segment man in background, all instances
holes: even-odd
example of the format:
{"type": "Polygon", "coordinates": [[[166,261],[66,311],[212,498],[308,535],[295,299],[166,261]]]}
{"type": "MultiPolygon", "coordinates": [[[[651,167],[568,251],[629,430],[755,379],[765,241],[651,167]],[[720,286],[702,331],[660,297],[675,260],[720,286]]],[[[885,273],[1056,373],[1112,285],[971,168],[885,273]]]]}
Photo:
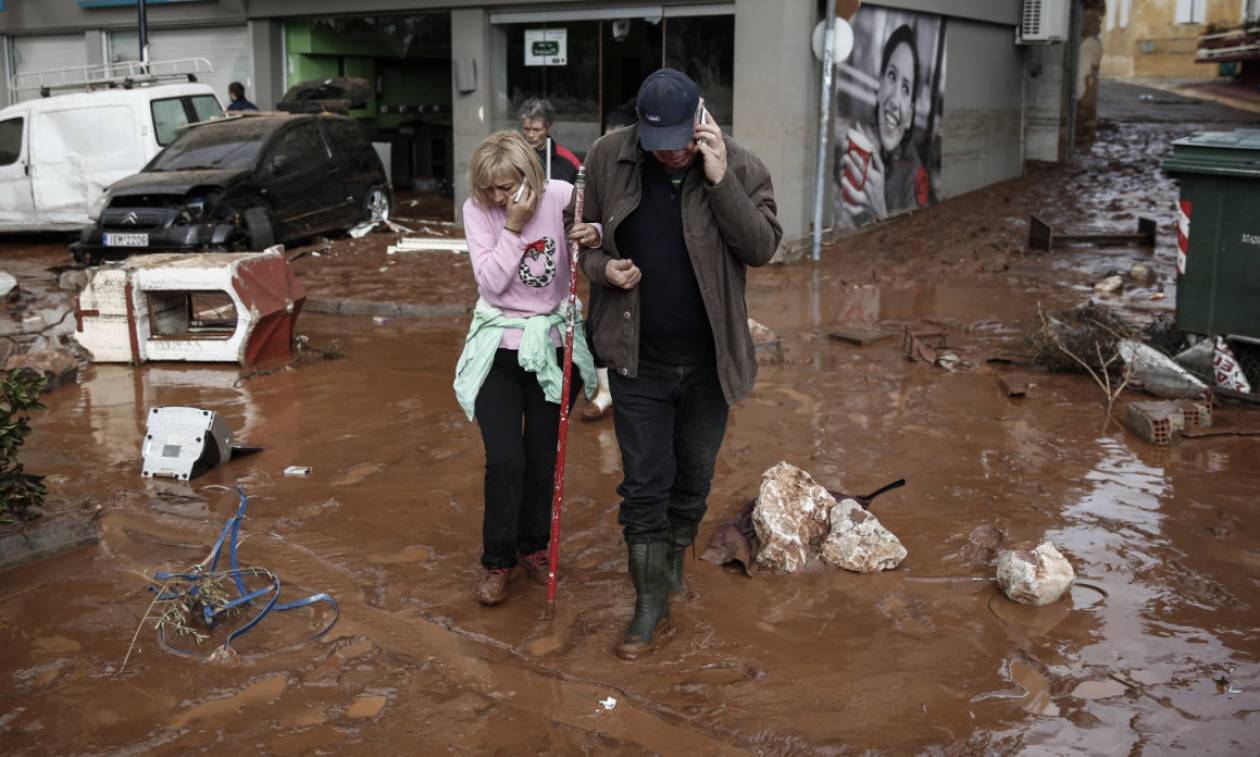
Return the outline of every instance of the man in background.
{"type": "Polygon", "coordinates": [[[244,86],[239,82],[233,82],[228,86],[228,91],[230,103],[227,108],[228,112],[258,111],[258,109],[254,103],[246,99],[244,86]]]}
{"type": "MultiPolygon", "coordinates": [[[[518,114],[521,120],[521,131],[526,140],[537,153],[545,170],[548,165],[547,147],[551,129],[555,118],[555,111],[548,99],[530,98],[523,103],[518,114]]],[[[571,184],[575,183],[578,169],[581,164],[576,155],[551,139],[550,172],[548,178],[555,178],[571,184]]]]}

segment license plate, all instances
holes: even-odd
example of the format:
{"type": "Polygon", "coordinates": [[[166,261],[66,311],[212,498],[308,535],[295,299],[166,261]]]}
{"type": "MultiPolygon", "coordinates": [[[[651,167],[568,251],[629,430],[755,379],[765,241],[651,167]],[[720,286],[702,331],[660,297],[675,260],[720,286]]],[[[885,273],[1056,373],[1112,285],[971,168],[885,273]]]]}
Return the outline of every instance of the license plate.
{"type": "Polygon", "coordinates": [[[105,233],[103,236],[104,245],[114,247],[147,247],[149,244],[149,235],[145,233],[105,233]]]}

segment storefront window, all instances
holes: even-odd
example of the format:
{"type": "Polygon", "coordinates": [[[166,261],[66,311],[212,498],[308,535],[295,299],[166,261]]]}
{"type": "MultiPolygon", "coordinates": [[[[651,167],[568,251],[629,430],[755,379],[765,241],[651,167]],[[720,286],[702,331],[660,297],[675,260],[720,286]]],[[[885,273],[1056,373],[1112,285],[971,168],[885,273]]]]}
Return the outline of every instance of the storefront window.
{"type": "Polygon", "coordinates": [[[734,15],[716,15],[693,17],[670,17],[665,20],[665,60],[667,66],[683,71],[696,82],[705,100],[705,106],[719,124],[728,129],[733,122],[733,85],[734,15]]]}
{"type": "Polygon", "coordinates": [[[583,153],[599,135],[600,113],[600,21],[576,21],[556,24],[509,24],[498,27],[505,38],[505,111],[499,114],[502,128],[520,128],[516,115],[525,100],[535,97],[548,99],[557,112],[552,134],[561,144],[583,153]]]}

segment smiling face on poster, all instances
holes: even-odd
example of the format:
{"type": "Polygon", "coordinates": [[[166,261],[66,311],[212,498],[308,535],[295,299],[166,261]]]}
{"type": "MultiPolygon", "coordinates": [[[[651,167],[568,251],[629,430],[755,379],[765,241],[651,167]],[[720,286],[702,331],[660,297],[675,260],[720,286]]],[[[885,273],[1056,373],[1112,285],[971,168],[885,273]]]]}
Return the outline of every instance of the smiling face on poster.
{"type": "Polygon", "coordinates": [[[850,58],[837,67],[836,99],[837,103],[834,137],[835,225],[840,228],[852,228],[932,204],[936,199],[939,182],[941,117],[943,102],[945,21],[939,16],[865,6],[853,17],[854,45],[850,58]]]}

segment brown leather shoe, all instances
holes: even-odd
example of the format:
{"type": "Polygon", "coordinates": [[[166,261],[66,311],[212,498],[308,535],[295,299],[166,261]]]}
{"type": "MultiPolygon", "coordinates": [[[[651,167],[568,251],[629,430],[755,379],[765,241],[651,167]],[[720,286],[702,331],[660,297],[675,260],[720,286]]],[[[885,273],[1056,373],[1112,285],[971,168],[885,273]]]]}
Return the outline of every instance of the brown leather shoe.
{"type": "Polygon", "coordinates": [[[508,584],[514,569],[485,569],[481,579],[475,591],[476,600],[482,605],[491,606],[501,603],[507,596],[508,584]]]}
{"type": "Polygon", "coordinates": [[[547,585],[549,570],[549,555],[548,550],[540,550],[521,556],[519,564],[528,578],[533,582],[540,585],[547,585]]]}

